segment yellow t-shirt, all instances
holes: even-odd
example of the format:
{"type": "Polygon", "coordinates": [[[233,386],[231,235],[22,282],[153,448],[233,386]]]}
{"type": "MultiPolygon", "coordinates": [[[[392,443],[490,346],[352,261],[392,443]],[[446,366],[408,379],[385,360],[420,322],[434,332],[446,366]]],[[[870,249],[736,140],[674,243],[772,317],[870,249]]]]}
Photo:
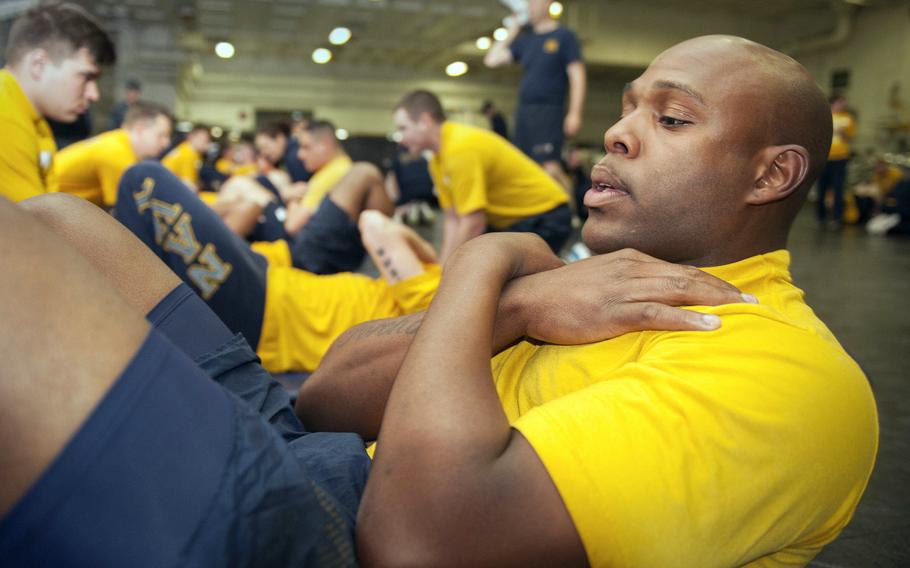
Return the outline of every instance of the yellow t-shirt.
{"type": "Polygon", "coordinates": [[[110,207],[116,203],[118,185],[123,173],[138,160],[130,144],[127,132],[122,129],[116,129],[68,146],[59,152],[56,165],[59,178],[60,191],[73,194],[99,205],[110,207]]]}
{"type": "Polygon", "coordinates": [[[30,102],[16,80],[10,72],[4,69],[0,73],[0,165],[0,194],[16,202],[44,193],[57,191],[57,181],[53,161],[57,149],[50,127],[30,102]]]}
{"type": "Polygon", "coordinates": [[[876,186],[880,198],[884,198],[903,177],[903,173],[899,167],[889,165],[882,172],[874,171],[872,177],[872,183],[876,186]]]}
{"type": "Polygon", "coordinates": [[[429,162],[430,173],[437,191],[440,204],[444,209],[454,209],[460,217],[484,209],[488,225],[497,229],[504,229],[523,219],[546,212],[568,201],[566,193],[546,171],[503,138],[485,129],[446,121],[442,126],[439,152],[429,162]]]}
{"type": "Polygon", "coordinates": [[[348,155],[342,155],[335,158],[314,173],[308,183],[308,188],[306,193],[301,201],[301,205],[308,208],[313,211],[316,211],[325,197],[346,174],[348,173],[352,166],[352,161],[348,155]]]}
{"type": "Polygon", "coordinates": [[[181,179],[198,188],[199,184],[199,171],[203,163],[203,157],[188,141],[184,141],[171,150],[161,161],[162,165],[181,179]]]}
{"type": "Polygon", "coordinates": [[[833,127],[834,130],[831,147],[829,153],[829,160],[841,160],[849,158],[850,154],[850,143],[855,135],[856,129],[856,125],[853,117],[850,113],[844,112],[832,113],[833,127]]]}
{"type": "Polygon", "coordinates": [[[528,439],[550,474],[582,539],[591,566],[803,566],[840,533],[851,517],[873,468],[878,434],[875,402],[864,374],[803,300],[803,292],[791,284],[788,252],[778,251],[707,270],[758,297],[761,303],[697,308],[722,317],[722,328],[712,332],[640,332],[593,344],[571,347],[521,343],[493,358],[493,371],[497,389],[510,422],[528,439]]]}
{"type": "Polygon", "coordinates": [[[425,273],[392,285],[360,274],[344,273],[329,275],[317,275],[291,267],[270,265],[267,274],[266,297],[262,331],[257,351],[265,368],[272,373],[292,371],[311,371],[315,369],[333,341],[342,333],[353,326],[371,320],[399,316],[426,310],[439,284],[441,270],[438,265],[427,265],[425,273]]]}

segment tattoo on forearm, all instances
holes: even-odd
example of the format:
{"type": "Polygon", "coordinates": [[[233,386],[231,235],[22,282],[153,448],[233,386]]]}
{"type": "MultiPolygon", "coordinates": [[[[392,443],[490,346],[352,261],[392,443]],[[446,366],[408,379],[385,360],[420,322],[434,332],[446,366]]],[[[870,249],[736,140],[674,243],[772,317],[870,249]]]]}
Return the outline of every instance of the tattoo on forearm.
{"type": "Polygon", "coordinates": [[[416,334],[419,328],[423,318],[423,313],[418,313],[391,319],[379,320],[362,324],[348,330],[334,342],[337,347],[346,344],[351,341],[371,337],[375,337],[401,335],[412,336],[416,334]]]}

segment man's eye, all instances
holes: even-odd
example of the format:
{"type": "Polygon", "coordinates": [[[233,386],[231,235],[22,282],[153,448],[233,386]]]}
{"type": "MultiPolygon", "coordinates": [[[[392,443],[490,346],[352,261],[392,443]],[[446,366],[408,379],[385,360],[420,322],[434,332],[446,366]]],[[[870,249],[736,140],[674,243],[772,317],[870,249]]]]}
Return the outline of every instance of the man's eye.
{"type": "Polygon", "coordinates": [[[659,121],[662,125],[670,127],[676,127],[683,126],[687,124],[691,124],[690,121],[683,120],[668,116],[661,116],[659,121]]]}

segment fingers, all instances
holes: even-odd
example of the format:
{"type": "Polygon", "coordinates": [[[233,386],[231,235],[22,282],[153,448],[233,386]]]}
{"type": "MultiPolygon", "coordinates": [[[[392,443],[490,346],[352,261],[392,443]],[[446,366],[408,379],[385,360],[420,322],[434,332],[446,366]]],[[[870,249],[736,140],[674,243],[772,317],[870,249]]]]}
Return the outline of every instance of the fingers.
{"type": "Polygon", "coordinates": [[[757,303],[757,299],[751,295],[741,293],[739,289],[727,282],[695,267],[669,263],[631,249],[614,252],[615,258],[610,259],[614,273],[623,277],[628,299],[640,301],[655,301],[677,305],[716,305],[728,303],[757,303]]]}
{"type": "Polygon", "coordinates": [[[684,305],[717,305],[733,303],[757,303],[757,299],[750,295],[741,293],[738,289],[726,283],[720,284],[716,281],[688,275],[659,275],[657,276],[636,277],[628,280],[627,300],[642,302],[658,302],[677,306],[684,305]]]}
{"type": "Polygon", "coordinates": [[[721,320],[718,316],[711,314],[703,314],[686,309],[676,308],[653,302],[618,305],[613,312],[612,322],[617,328],[614,336],[633,331],[712,331],[720,328],[721,320]]]}

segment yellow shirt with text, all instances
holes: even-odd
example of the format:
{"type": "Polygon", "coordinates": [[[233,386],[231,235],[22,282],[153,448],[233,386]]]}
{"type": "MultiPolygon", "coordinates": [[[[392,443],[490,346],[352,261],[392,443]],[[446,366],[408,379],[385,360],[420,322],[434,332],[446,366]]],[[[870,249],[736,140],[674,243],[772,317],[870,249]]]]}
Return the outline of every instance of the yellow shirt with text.
{"type": "Polygon", "coordinates": [[[707,271],[759,297],[760,305],[742,303],[696,309],[721,316],[722,328],[711,332],[637,332],[599,343],[577,346],[535,345],[525,341],[496,356],[492,366],[497,389],[511,424],[529,440],[554,482],[581,537],[591,566],[624,566],[775,567],[804,565],[839,534],[852,516],[870,475],[877,449],[878,430],[875,403],[865,375],[806,304],[788,274],[789,252],[777,251],[707,271]]]}
{"type": "Polygon", "coordinates": [[[20,201],[39,194],[57,191],[57,181],[54,164],[54,156],[57,150],[53,135],[47,122],[37,111],[28,99],[15,78],[10,72],[4,69],[0,71],[0,161],[0,194],[15,202],[20,201]]]}
{"type": "Polygon", "coordinates": [[[198,188],[200,181],[199,171],[203,164],[203,156],[187,141],[183,141],[171,150],[161,161],[162,165],[194,188],[198,188]]]}
{"type": "Polygon", "coordinates": [[[429,167],[442,209],[454,209],[460,217],[483,209],[488,225],[496,229],[504,229],[523,219],[546,212],[568,201],[567,193],[545,170],[502,137],[485,129],[447,121],[442,124],[439,152],[429,161],[429,167]]]}
{"type": "Polygon", "coordinates": [[[118,185],[123,173],[138,161],[132,149],[127,132],[122,129],[116,129],[76,143],[63,149],[58,155],[57,163],[60,191],[73,194],[99,205],[111,207],[116,203],[118,185]]]}

